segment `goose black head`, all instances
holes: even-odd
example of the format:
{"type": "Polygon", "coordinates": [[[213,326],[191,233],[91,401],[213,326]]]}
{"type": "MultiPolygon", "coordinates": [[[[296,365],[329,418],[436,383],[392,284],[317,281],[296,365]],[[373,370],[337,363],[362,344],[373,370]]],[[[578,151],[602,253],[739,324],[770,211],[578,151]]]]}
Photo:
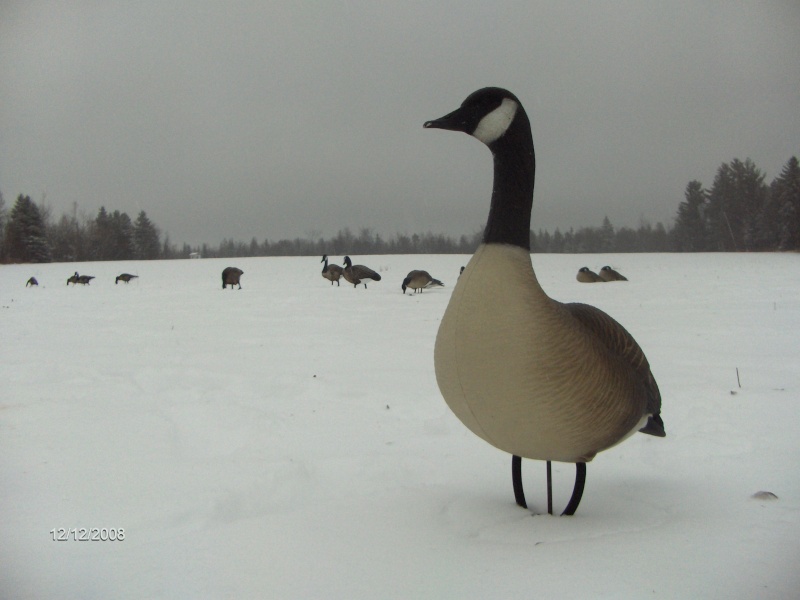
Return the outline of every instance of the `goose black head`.
{"type": "Polygon", "coordinates": [[[344,264],[348,267],[350,267],[353,265],[349,256],[345,256],[343,260],[344,264]]]}
{"type": "Polygon", "coordinates": [[[474,137],[489,146],[504,135],[510,126],[521,107],[519,100],[510,92],[504,89],[495,87],[487,87],[474,92],[467,97],[458,109],[440,118],[425,123],[424,128],[436,128],[455,131],[462,131],[474,137]]]}
{"type": "Polygon", "coordinates": [[[406,277],[403,281],[401,287],[403,294],[405,294],[405,292],[411,279],[411,277],[406,277]]]}

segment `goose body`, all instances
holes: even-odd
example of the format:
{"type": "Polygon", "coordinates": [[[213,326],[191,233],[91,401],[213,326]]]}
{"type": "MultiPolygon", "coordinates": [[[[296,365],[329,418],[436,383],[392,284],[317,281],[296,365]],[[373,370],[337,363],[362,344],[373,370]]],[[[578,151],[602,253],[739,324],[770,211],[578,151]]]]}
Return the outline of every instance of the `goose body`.
{"type": "Polygon", "coordinates": [[[586,283],[603,282],[606,280],[596,273],[592,271],[587,267],[583,267],[579,269],[575,279],[579,282],[586,283]]]}
{"type": "Polygon", "coordinates": [[[444,286],[444,284],[439,280],[432,277],[427,271],[421,270],[411,270],[401,285],[404,295],[407,288],[411,288],[415,293],[419,292],[421,293],[423,289],[436,286],[444,286]]]}
{"type": "Polygon", "coordinates": [[[475,136],[491,149],[494,159],[494,182],[490,210],[483,241],[459,278],[438,330],[434,354],[437,383],[448,406],[470,430],[494,446],[516,456],[551,461],[583,463],[637,431],[663,436],[659,391],[643,352],[630,334],[607,314],[586,304],[563,304],[548,297],[538,282],[531,263],[529,236],[535,167],[535,160],[529,120],[517,97],[501,88],[486,88],[471,94],[457,110],[424,126],[459,131],[475,136]]]}
{"type": "Polygon", "coordinates": [[[139,277],[136,275],[134,275],[126,273],[123,273],[118,276],[117,276],[115,280],[115,284],[117,284],[121,280],[127,284],[128,283],[133,279],[139,277]]]}
{"type": "MultiPolygon", "coordinates": [[[[509,245],[485,244],[478,248],[455,288],[438,333],[435,348],[436,377],[447,404],[469,429],[496,447],[524,458],[570,462],[589,462],[599,451],[609,448],[645,426],[652,410],[648,410],[648,383],[653,400],[660,397],[651,376],[637,372],[620,352],[634,340],[625,329],[605,313],[588,305],[560,303],[549,298],[538,284],[527,250],[509,245]],[[604,330],[610,337],[604,341],[604,330]]],[[[648,374],[650,369],[637,344],[631,347],[631,358],[640,358],[648,374]]]]}
{"type": "Polygon", "coordinates": [[[325,263],[322,270],[322,276],[330,281],[332,286],[335,281],[338,287],[340,285],[339,280],[342,274],[343,270],[341,266],[334,264],[328,264],[328,259],[327,255],[323,255],[321,262],[325,263]]]}
{"type": "Polygon", "coordinates": [[[599,275],[603,281],[609,282],[610,281],[628,281],[627,278],[609,266],[605,266],[601,268],[599,275]]]}
{"type": "Polygon", "coordinates": [[[84,275],[81,275],[77,276],[77,283],[79,283],[83,285],[89,285],[90,281],[95,278],[94,276],[84,275]]]}
{"type": "Polygon", "coordinates": [[[31,286],[38,286],[38,282],[36,278],[32,276],[29,279],[26,283],[26,287],[31,286]]]}
{"type": "Polygon", "coordinates": [[[363,283],[366,290],[368,283],[376,282],[381,280],[381,275],[369,268],[363,265],[353,265],[349,256],[345,256],[343,261],[345,264],[342,274],[347,281],[355,286],[363,283]]]}
{"type": "Polygon", "coordinates": [[[240,279],[243,272],[241,269],[234,267],[226,267],[222,272],[222,286],[224,290],[228,284],[233,291],[234,285],[238,285],[238,289],[242,289],[240,279]]]}

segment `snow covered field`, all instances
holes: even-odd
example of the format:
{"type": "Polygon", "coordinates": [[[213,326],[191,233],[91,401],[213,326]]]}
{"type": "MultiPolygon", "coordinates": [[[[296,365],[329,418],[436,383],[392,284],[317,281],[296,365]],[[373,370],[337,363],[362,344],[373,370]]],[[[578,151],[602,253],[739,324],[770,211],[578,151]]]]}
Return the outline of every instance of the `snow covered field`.
{"type": "MultiPolygon", "coordinates": [[[[534,264],[544,289],[558,300],[594,303],[624,324],[645,350],[661,390],[667,439],[636,435],[590,462],[583,502],[574,518],[543,516],[545,464],[525,460],[523,471],[531,512],[514,505],[508,456],[475,437],[449,412],[435,383],[432,353],[438,325],[465,256],[352,256],[381,273],[384,280],[368,289],[332,286],[320,276],[319,257],[0,266],[0,598],[372,598],[796,598],[800,583],[800,258],[795,254],[534,255],[534,264]],[[444,281],[447,286],[404,297],[399,287],[407,271],[419,268],[444,281]],[[608,263],[630,278],[628,283],[578,284],[574,276],[581,265],[597,270],[608,263]],[[123,531],[123,541],[56,541],[60,527],[123,531]],[[243,269],[242,291],[221,290],[220,272],[228,264],[243,269]],[[75,271],[96,276],[89,286],[66,287],[66,278],[75,271]],[[113,281],[123,270],[140,276],[127,285],[113,281]],[[753,498],[760,490],[774,493],[778,499],[753,498]],[[40,287],[24,287],[33,274],[40,287]]],[[[554,464],[557,509],[567,502],[574,477],[573,465],[554,464]]]]}

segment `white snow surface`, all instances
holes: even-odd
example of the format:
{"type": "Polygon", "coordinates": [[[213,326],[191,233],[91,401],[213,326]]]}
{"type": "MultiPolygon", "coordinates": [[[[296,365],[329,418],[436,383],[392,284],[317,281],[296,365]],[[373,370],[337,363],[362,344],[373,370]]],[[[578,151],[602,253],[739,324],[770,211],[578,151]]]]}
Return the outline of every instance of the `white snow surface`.
{"type": "MultiPolygon", "coordinates": [[[[258,258],[0,266],[0,515],[0,598],[331,598],[335,599],[390,598],[797,598],[800,581],[800,257],[796,254],[621,254],[617,255],[532,255],[543,288],[556,300],[592,303],[619,320],[643,346],[662,392],[666,439],[637,434],[589,462],[583,501],[574,517],[547,516],[545,512],[545,468],[542,462],[523,461],[523,473],[531,511],[514,505],[509,456],[471,434],[446,407],[434,380],[433,347],[438,325],[466,255],[352,256],[384,277],[367,289],[332,285],[321,277],[320,257],[258,258]],[[57,529],[124,529],[121,541],[52,541],[57,529]],[[629,283],[579,284],[574,276],[582,265],[597,271],[607,263],[629,277],[629,283]],[[400,282],[411,269],[426,269],[447,287],[402,295],[400,282]],[[222,290],[220,272],[228,265],[243,269],[242,290],[222,290]],[[66,286],[66,278],[75,271],[96,276],[89,286],[66,286]],[[140,276],[127,285],[113,279],[124,270],[140,276]],[[24,287],[30,275],[39,279],[38,288],[24,287]],[[765,490],[778,498],[752,497],[765,490]]],[[[574,465],[554,463],[555,504],[560,513],[571,493],[574,465]]]]}

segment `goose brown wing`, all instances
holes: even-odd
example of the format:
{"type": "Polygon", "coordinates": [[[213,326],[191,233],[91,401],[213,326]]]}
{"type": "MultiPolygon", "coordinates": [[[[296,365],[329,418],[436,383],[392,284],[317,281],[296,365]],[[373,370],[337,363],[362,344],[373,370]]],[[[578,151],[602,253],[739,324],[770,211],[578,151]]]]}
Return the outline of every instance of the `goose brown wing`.
{"type": "Polygon", "coordinates": [[[363,280],[364,279],[372,279],[378,282],[381,278],[380,275],[373,270],[363,265],[353,265],[352,272],[355,278],[363,280]]]}
{"type": "Polygon", "coordinates": [[[629,365],[642,384],[647,395],[647,411],[653,415],[645,426],[639,431],[660,437],[665,435],[663,423],[660,416],[661,402],[660,392],[645,355],[641,348],[630,333],[620,324],[604,312],[590,305],[579,303],[570,303],[564,305],[571,314],[588,330],[613,354],[617,355],[629,365]]]}

